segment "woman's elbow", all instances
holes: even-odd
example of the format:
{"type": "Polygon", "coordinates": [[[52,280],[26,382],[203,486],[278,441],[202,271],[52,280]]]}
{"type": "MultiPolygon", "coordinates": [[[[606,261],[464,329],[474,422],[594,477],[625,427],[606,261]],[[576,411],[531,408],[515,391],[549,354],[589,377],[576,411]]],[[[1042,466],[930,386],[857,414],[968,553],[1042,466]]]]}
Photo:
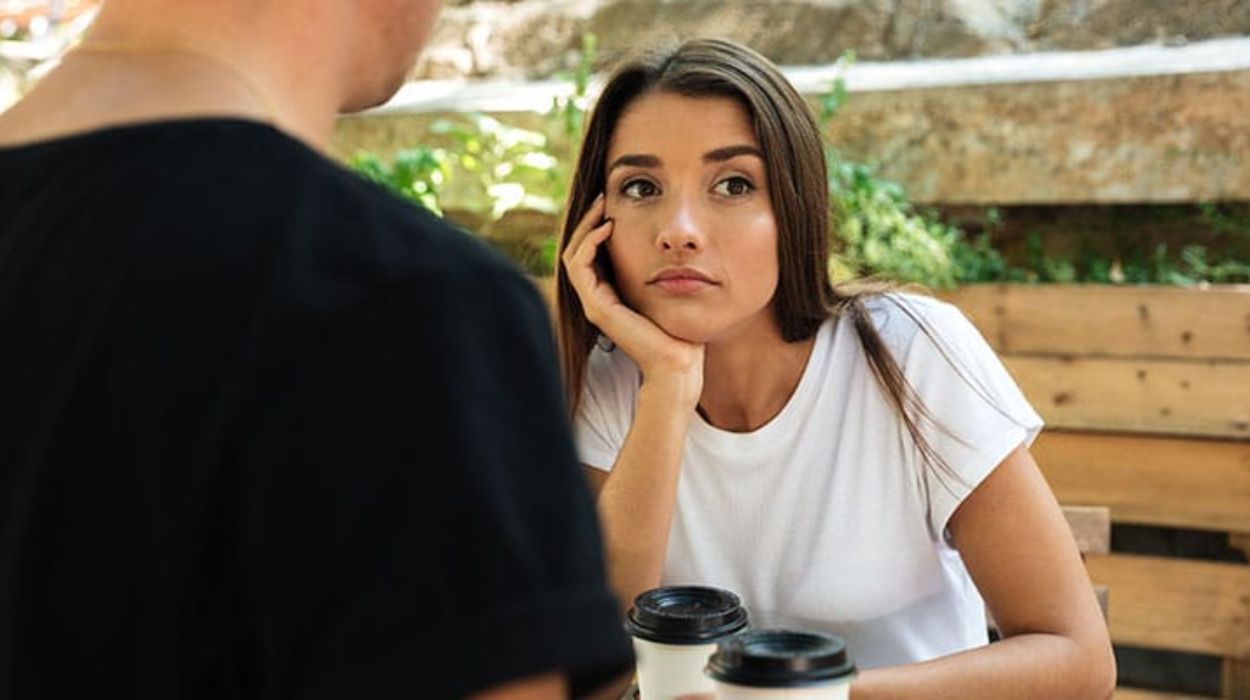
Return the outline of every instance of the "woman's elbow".
{"type": "Polygon", "coordinates": [[[1111,644],[1104,634],[1093,640],[1077,646],[1082,660],[1084,685],[1089,690],[1080,696],[1095,700],[1110,700],[1114,696],[1117,679],[1117,665],[1111,644]]]}
{"type": "Polygon", "coordinates": [[[1111,700],[1114,696],[1117,683],[1118,674],[1116,662],[1114,655],[1108,650],[1106,661],[1100,666],[1099,673],[1099,680],[1098,687],[1101,693],[1095,696],[1102,700],[1111,700]]]}

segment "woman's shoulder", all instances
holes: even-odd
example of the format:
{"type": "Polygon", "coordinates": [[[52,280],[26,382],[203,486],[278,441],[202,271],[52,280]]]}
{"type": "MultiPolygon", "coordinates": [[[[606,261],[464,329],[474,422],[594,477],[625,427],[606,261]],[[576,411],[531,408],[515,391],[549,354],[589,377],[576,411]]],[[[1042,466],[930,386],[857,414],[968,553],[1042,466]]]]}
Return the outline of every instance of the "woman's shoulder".
{"type": "Polygon", "coordinates": [[[896,352],[903,352],[921,339],[951,341],[965,334],[971,326],[961,311],[953,305],[940,299],[915,292],[891,291],[864,297],[864,306],[875,329],[885,343],[896,352]]]}

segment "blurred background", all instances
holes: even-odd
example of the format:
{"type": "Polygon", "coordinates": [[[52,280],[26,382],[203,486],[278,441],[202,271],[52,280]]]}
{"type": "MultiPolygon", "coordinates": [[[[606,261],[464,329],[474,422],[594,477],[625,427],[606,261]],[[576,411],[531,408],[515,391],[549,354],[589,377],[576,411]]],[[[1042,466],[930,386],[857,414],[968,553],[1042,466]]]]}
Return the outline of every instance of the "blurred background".
{"type": "MultiPolygon", "coordinates": [[[[1250,241],[1250,0],[530,0],[477,2],[449,1],[410,83],[385,107],[341,119],[331,147],[333,156],[419,205],[435,210],[512,255],[549,294],[555,241],[578,137],[604,70],[625,53],[653,41],[717,35],[745,42],[778,63],[809,100],[825,131],[835,252],[828,265],[838,280],[867,275],[923,286],[961,306],[994,345],[1049,425],[1033,450],[1063,504],[1107,508],[1111,519],[1110,551],[1085,559],[1093,581],[1108,588],[1108,619],[1120,663],[1121,699],[1250,698],[1250,241]]],[[[0,111],[29,89],[88,25],[97,0],[0,0],[0,111]]]]}

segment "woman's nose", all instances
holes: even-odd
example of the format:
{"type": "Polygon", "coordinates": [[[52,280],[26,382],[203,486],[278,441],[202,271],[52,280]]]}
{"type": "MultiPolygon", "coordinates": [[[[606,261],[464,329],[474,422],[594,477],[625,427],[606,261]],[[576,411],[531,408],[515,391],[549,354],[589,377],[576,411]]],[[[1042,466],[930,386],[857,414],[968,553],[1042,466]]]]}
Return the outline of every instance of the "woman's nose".
{"type": "Polygon", "coordinates": [[[663,251],[685,250],[692,251],[699,250],[703,243],[703,234],[696,207],[690,203],[678,202],[669,214],[661,224],[656,240],[657,247],[663,251]]]}

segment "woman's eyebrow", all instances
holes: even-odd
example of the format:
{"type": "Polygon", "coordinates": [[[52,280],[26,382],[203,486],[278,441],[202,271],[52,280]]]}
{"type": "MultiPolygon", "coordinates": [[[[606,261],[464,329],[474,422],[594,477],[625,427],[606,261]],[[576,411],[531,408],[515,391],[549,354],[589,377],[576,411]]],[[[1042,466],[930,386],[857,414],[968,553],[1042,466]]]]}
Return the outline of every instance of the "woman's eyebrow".
{"type": "Polygon", "coordinates": [[[613,169],[622,166],[630,166],[652,168],[660,167],[661,162],[659,158],[653,155],[639,154],[626,154],[616,158],[606,170],[609,175],[613,169]]]}
{"type": "MultiPolygon", "coordinates": [[[[715,149],[704,154],[701,159],[706,163],[723,162],[742,155],[751,155],[763,160],[764,156],[761,150],[752,145],[744,144],[723,147],[715,149]]],[[[609,166],[606,171],[609,175],[615,168],[623,166],[654,168],[660,167],[662,161],[657,156],[646,154],[625,154],[615,159],[609,166]]]]}
{"type": "Polygon", "coordinates": [[[702,160],[706,163],[723,162],[741,155],[751,155],[763,160],[765,155],[756,146],[743,144],[723,147],[715,149],[706,153],[702,156],[702,160]]]}

